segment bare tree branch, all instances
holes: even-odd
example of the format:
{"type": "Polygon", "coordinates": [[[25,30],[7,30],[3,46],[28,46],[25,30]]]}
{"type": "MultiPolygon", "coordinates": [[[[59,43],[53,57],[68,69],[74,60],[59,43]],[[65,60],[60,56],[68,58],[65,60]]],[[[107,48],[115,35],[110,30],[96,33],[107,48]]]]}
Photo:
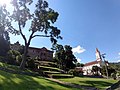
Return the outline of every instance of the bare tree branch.
{"type": "Polygon", "coordinates": [[[25,41],[25,44],[27,44],[27,40],[25,36],[22,32],[20,24],[20,21],[18,21],[19,29],[21,35],[25,41]]]}
{"type": "Polygon", "coordinates": [[[28,41],[28,45],[30,45],[30,41],[32,40],[33,35],[35,32],[33,30],[30,36],[28,41]]]}
{"type": "Polygon", "coordinates": [[[32,38],[37,37],[50,37],[50,35],[36,35],[32,36],[32,38]]]}

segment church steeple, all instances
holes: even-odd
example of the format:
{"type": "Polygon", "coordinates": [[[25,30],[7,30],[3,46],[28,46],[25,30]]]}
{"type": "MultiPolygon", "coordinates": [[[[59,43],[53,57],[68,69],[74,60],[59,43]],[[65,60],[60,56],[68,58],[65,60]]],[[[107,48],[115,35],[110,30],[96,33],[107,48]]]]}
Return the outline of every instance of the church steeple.
{"type": "Polygon", "coordinates": [[[97,61],[101,61],[102,60],[101,57],[100,50],[99,52],[98,48],[96,48],[96,59],[97,61]]]}

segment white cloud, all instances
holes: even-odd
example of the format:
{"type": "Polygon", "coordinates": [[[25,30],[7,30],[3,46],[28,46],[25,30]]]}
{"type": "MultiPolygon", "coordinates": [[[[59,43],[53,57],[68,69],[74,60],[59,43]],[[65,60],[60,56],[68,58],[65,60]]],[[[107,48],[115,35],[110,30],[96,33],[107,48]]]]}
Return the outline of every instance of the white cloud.
{"type": "Polygon", "coordinates": [[[117,62],[120,62],[120,60],[117,60],[117,62]]]}
{"type": "Polygon", "coordinates": [[[80,57],[79,59],[78,57],[77,60],[80,64],[81,60],[80,57]]]}
{"type": "Polygon", "coordinates": [[[120,55],[120,52],[117,54],[120,55]]]}
{"type": "Polygon", "coordinates": [[[78,46],[72,49],[73,53],[82,53],[86,51],[84,48],[79,45],[78,46]]]}

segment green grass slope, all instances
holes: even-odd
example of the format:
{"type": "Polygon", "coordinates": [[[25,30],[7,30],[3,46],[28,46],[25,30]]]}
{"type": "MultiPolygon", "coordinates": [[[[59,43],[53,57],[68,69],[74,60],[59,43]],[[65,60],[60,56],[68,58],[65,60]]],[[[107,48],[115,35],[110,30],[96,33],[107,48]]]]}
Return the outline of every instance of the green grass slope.
{"type": "Polygon", "coordinates": [[[100,90],[104,90],[110,86],[118,81],[118,80],[109,79],[99,78],[95,78],[81,77],[76,77],[72,78],[69,78],[65,79],[67,78],[62,79],[58,79],[65,82],[73,83],[74,84],[78,84],[82,86],[90,86],[98,88],[100,90]]]}
{"type": "Polygon", "coordinates": [[[79,89],[73,88],[59,84],[46,79],[42,77],[34,77],[25,75],[13,74],[5,72],[0,70],[0,90],[81,90],[79,89]]]}

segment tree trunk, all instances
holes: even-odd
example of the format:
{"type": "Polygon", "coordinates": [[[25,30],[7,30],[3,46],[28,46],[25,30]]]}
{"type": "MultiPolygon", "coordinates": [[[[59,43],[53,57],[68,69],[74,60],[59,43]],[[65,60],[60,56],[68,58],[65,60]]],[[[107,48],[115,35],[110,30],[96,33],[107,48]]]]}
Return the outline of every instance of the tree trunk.
{"type": "Polygon", "coordinates": [[[105,65],[107,77],[108,80],[108,71],[106,63],[105,65]]]}
{"type": "Polygon", "coordinates": [[[25,69],[25,66],[27,58],[28,49],[29,45],[27,44],[26,44],[24,49],[24,53],[22,59],[22,61],[20,65],[20,69],[23,69],[21,70],[25,69]]]}
{"type": "Polygon", "coordinates": [[[106,60],[104,60],[106,72],[107,80],[108,78],[108,70],[107,65],[105,61],[106,60]]]}

